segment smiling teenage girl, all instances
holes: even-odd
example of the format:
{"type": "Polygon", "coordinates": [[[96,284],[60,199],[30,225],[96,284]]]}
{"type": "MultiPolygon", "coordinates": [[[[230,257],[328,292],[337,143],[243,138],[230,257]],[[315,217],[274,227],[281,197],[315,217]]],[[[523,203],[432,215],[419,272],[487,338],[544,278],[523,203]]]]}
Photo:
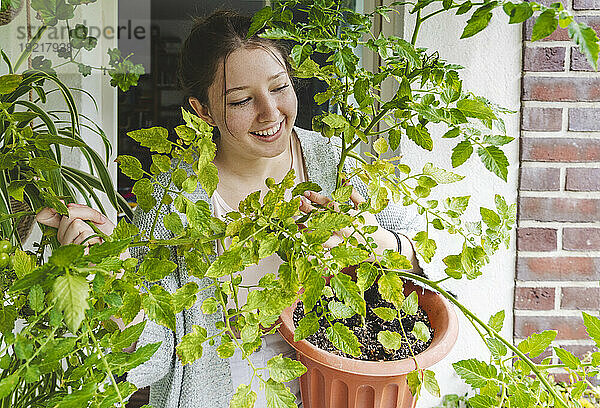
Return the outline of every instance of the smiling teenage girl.
{"type": "MultiPolygon", "coordinates": [[[[215,216],[222,217],[233,209],[250,193],[259,190],[264,194],[267,190],[264,181],[269,176],[279,183],[292,168],[296,175],[296,182],[313,181],[323,188],[322,194],[308,192],[300,208],[304,213],[313,210],[313,204],[326,205],[334,188],[339,151],[320,134],[295,127],[297,100],[292,84],[286,50],[278,43],[256,37],[246,38],[251,19],[229,12],[217,12],[207,18],[196,22],[182,49],[179,77],[190,104],[200,117],[218,129],[215,164],[219,173],[219,184],[212,198],[201,188],[187,197],[193,201],[205,200],[215,216]]],[[[238,353],[228,360],[221,360],[216,353],[217,344],[204,347],[202,358],[190,365],[182,366],[175,353],[175,347],[186,333],[192,332],[192,325],[200,325],[214,332],[214,323],[223,317],[218,313],[204,316],[200,309],[203,299],[211,295],[210,290],[204,290],[196,305],[178,315],[175,333],[149,320],[137,346],[160,341],[162,345],[151,360],[130,372],[128,379],[138,387],[151,386],[150,402],[153,407],[185,407],[220,408],[228,406],[236,385],[250,382],[252,372],[238,353]]],[[[419,217],[401,206],[391,205],[379,214],[366,217],[366,222],[381,227],[372,236],[380,252],[386,249],[398,249],[417,265],[411,243],[405,236],[418,229],[419,217]]],[[[70,231],[63,243],[80,240],[93,233],[87,225],[77,220],[92,219],[102,221],[95,210],[78,208],[62,219],[50,210],[40,213],[38,221],[70,231]]],[[[292,356],[293,351],[277,333],[263,337],[261,349],[252,356],[255,365],[263,368],[273,355],[292,356]]],[[[190,281],[204,287],[211,283],[187,275],[185,261],[172,250],[171,258],[180,266],[175,272],[159,283],[172,293],[190,281]]],[[[253,286],[267,273],[276,273],[281,261],[274,255],[245,269],[241,274],[244,286],[253,286]]],[[[143,230],[149,230],[156,209],[147,213],[137,210],[133,221],[143,230]]],[[[155,233],[156,238],[167,238],[172,234],[161,224],[162,216],[177,210],[171,205],[161,214],[155,233]]],[[[356,204],[362,202],[367,189],[358,181],[351,199],[356,204]]],[[[342,241],[345,231],[338,231],[325,243],[325,247],[333,247],[342,241]]],[[[263,393],[258,391],[259,399],[255,406],[261,408],[266,407],[263,393]]],[[[132,249],[132,256],[143,257],[147,249],[132,249]]],[[[221,254],[228,242],[218,243],[216,249],[221,254]]],[[[297,393],[298,387],[296,382],[288,385],[297,393]]],[[[241,293],[242,302],[248,293],[241,293]]],[[[258,388],[256,378],[252,384],[258,388]]]]}

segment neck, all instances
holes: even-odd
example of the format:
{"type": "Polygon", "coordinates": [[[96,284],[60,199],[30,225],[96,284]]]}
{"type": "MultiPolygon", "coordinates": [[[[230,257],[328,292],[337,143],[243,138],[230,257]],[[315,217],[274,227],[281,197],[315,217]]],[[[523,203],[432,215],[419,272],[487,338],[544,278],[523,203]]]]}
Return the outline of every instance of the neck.
{"type": "Polygon", "coordinates": [[[221,181],[240,182],[254,185],[259,184],[263,185],[266,178],[273,177],[278,183],[291,168],[292,162],[291,142],[282,153],[274,157],[252,157],[239,152],[232,148],[217,142],[218,146],[214,163],[217,167],[219,172],[219,177],[221,181]]]}

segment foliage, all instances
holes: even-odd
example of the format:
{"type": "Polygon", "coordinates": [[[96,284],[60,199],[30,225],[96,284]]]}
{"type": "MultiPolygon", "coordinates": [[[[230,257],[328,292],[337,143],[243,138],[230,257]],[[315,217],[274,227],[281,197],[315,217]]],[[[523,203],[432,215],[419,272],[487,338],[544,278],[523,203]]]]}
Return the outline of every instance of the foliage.
{"type": "MultiPolygon", "coordinates": [[[[169,140],[167,130],[157,127],[130,132],[129,136],[152,151],[152,167],[146,172],[136,157],[121,156],[117,159],[123,173],[135,180],[134,190],[141,210],[154,215],[152,226],[146,231],[121,221],[112,235],[86,252],[82,246],[69,245],[56,249],[46,262],[41,255],[45,242],[36,256],[17,249],[3,276],[3,306],[0,321],[2,335],[0,395],[8,405],[73,406],[122,406],[134,387],[126,383],[116,384],[114,378],[149,358],[159,345],[144,346],[130,356],[121,351],[139,338],[144,322],[120,331],[109,317],[118,316],[128,325],[142,308],[147,318],[174,331],[176,314],[196,303],[202,290],[202,311],[207,314],[220,313],[225,317],[213,327],[194,326],[175,348],[183,365],[199,359],[207,345],[215,345],[220,358],[230,358],[238,348],[246,358],[260,346],[260,336],[274,331],[281,311],[301,299],[310,311],[300,322],[294,338],[300,340],[317,331],[321,317],[327,322],[326,335],[335,346],[348,354],[359,355],[362,347],[353,332],[336,320],[339,316],[365,316],[364,292],[378,280],[378,292],[395,307],[381,308],[376,313],[386,319],[395,319],[399,312],[416,313],[416,295],[403,293],[403,279],[410,278],[434,289],[453,302],[476,327],[494,355],[491,364],[471,359],[456,364],[458,374],[480,391],[479,405],[518,397],[509,385],[535,374],[529,392],[545,393],[557,405],[574,399],[555,390],[543,373],[545,369],[529,360],[549,344],[552,333],[537,334],[516,347],[498,335],[504,317],[501,312],[485,323],[433,281],[411,272],[409,260],[392,250],[377,253],[372,235],[377,228],[359,222],[395,202],[414,207],[427,221],[426,229],[411,237],[419,254],[428,263],[438,250],[432,229],[445,230],[463,243],[461,252],[444,257],[447,279],[475,279],[503,243],[507,246],[517,208],[496,195],[494,208],[480,208],[478,221],[463,220],[471,197],[455,196],[434,200],[429,196],[436,186],[462,181],[463,175],[428,164],[414,170],[390,154],[404,137],[426,150],[442,153],[428,124],[443,124],[448,129],[442,137],[458,139],[450,158],[455,168],[477,154],[484,168],[506,180],[508,161],[501,147],[514,139],[506,134],[501,115],[507,112],[486,99],[463,90],[457,66],[446,63],[435,54],[415,46],[420,24],[441,11],[465,14],[475,7],[462,36],[467,37],[484,29],[501,3],[494,1],[476,5],[445,0],[409,3],[417,22],[411,43],[401,38],[369,35],[373,19],[394,11],[382,6],[369,15],[357,14],[333,0],[275,2],[255,15],[251,30],[267,37],[293,40],[292,60],[298,77],[322,79],[328,89],[314,98],[319,103],[328,102],[338,110],[314,118],[314,128],[342,149],[333,196],[340,208],[324,207],[305,215],[299,212],[300,196],[307,190],[320,190],[313,182],[294,186],[293,170],[279,183],[267,178],[267,194],[250,193],[224,221],[212,216],[205,201],[193,202],[187,197],[201,186],[211,196],[218,183],[211,127],[183,110],[184,125],[176,127],[177,140],[169,140]],[[284,262],[276,273],[265,274],[243,305],[237,300],[244,268],[276,253],[284,262]],[[171,294],[157,283],[177,268],[171,257],[175,252],[186,261],[189,275],[202,279],[203,288],[192,282],[171,294]],[[384,62],[374,73],[360,67],[354,49],[359,45],[378,54],[384,62]],[[342,180],[365,184],[370,198],[355,209],[348,202],[351,190],[342,180]],[[385,78],[393,78],[399,84],[397,93],[388,101],[378,95],[385,78]],[[127,248],[145,246],[150,250],[141,261],[118,258],[127,248]],[[348,231],[340,245],[328,251],[322,246],[339,229],[348,231]],[[353,150],[359,143],[372,141],[375,153],[361,158],[353,150]],[[159,221],[173,234],[161,240],[154,233],[159,221]],[[219,257],[215,254],[216,241],[232,243],[219,257]],[[355,281],[343,272],[346,266],[358,265],[355,281]],[[306,23],[293,22],[293,11],[306,14],[306,23]],[[522,362],[509,369],[509,350],[522,362]],[[327,56],[325,65],[317,65],[315,53],[327,56]],[[177,211],[164,216],[164,207],[172,205],[177,211]],[[442,7],[423,16],[426,7],[442,7]],[[19,319],[25,327],[13,335],[19,319]]],[[[265,392],[269,407],[295,407],[294,398],[283,383],[302,375],[306,369],[296,361],[276,356],[267,363],[266,371],[248,361],[265,392]]],[[[535,33],[546,34],[556,19],[567,25],[574,22],[560,7],[529,3],[502,5],[513,23],[521,22],[540,10],[535,33]]],[[[407,377],[412,392],[418,396],[422,388],[435,395],[441,394],[433,371],[417,369],[407,377]]],[[[248,384],[242,384],[233,397],[231,407],[252,407],[257,397],[248,384]]],[[[593,57],[596,40],[582,24],[573,29],[573,39],[593,57]]],[[[69,17],[71,3],[60,0],[46,13],[40,13],[48,24],[69,17]]],[[[377,339],[392,349],[404,342],[411,346],[405,334],[382,332],[377,339]]],[[[5,95],[12,95],[25,78],[9,74],[0,85],[5,95]]],[[[54,166],[44,154],[27,160],[35,171],[53,171],[54,166]]],[[[85,48],[93,43],[83,28],[77,28],[77,46],[85,48]]],[[[584,365],[558,351],[572,371],[584,370],[584,365]]],[[[586,316],[590,336],[597,340],[598,322],[586,316]]],[[[414,335],[425,339],[425,331],[415,328],[414,335]]],[[[48,200],[55,208],[62,209],[56,198],[48,200]]]]}

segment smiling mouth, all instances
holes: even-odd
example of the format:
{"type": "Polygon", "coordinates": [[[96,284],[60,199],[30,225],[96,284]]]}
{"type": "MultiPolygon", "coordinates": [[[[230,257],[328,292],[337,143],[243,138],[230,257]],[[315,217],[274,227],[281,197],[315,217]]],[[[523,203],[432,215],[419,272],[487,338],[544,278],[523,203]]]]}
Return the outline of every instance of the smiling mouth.
{"type": "Polygon", "coordinates": [[[281,128],[282,127],[283,121],[280,122],[274,126],[265,130],[253,132],[249,132],[257,136],[262,137],[268,137],[273,135],[277,133],[281,128]]]}

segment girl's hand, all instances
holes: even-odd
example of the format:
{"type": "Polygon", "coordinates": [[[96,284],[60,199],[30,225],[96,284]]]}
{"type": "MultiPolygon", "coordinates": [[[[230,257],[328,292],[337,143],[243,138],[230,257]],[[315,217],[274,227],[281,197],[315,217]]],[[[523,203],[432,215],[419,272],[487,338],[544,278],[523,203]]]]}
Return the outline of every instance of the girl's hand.
{"type": "MultiPolygon", "coordinates": [[[[397,250],[397,242],[395,237],[391,232],[380,226],[375,216],[369,212],[363,212],[364,223],[357,225],[358,229],[368,225],[377,226],[377,230],[369,235],[374,239],[374,243],[378,245],[373,251],[378,255],[382,255],[385,249],[397,250]]],[[[313,204],[318,204],[322,206],[331,208],[336,211],[340,208],[338,203],[325,196],[315,192],[307,191],[302,199],[300,210],[306,213],[316,210],[313,204]]],[[[333,232],[332,236],[322,245],[326,248],[333,248],[341,243],[355,231],[350,227],[346,227],[338,231],[333,232]]],[[[356,215],[358,212],[358,206],[366,200],[360,195],[355,188],[349,198],[354,205],[355,209],[350,211],[350,215],[356,215]]],[[[355,235],[360,242],[365,243],[361,236],[355,235]]]]}
{"type": "Polygon", "coordinates": [[[58,229],[57,234],[57,238],[61,245],[72,244],[80,244],[84,243],[90,245],[103,242],[100,237],[95,237],[86,241],[84,240],[97,233],[84,221],[91,221],[102,232],[107,235],[111,235],[115,227],[113,223],[104,215],[98,211],[87,206],[79,204],[72,203],[67,205],[69,216],[62,216],[56,212],[53,208],[43,208],[36,216],[36,220],[40,223],[58,229]]]}

